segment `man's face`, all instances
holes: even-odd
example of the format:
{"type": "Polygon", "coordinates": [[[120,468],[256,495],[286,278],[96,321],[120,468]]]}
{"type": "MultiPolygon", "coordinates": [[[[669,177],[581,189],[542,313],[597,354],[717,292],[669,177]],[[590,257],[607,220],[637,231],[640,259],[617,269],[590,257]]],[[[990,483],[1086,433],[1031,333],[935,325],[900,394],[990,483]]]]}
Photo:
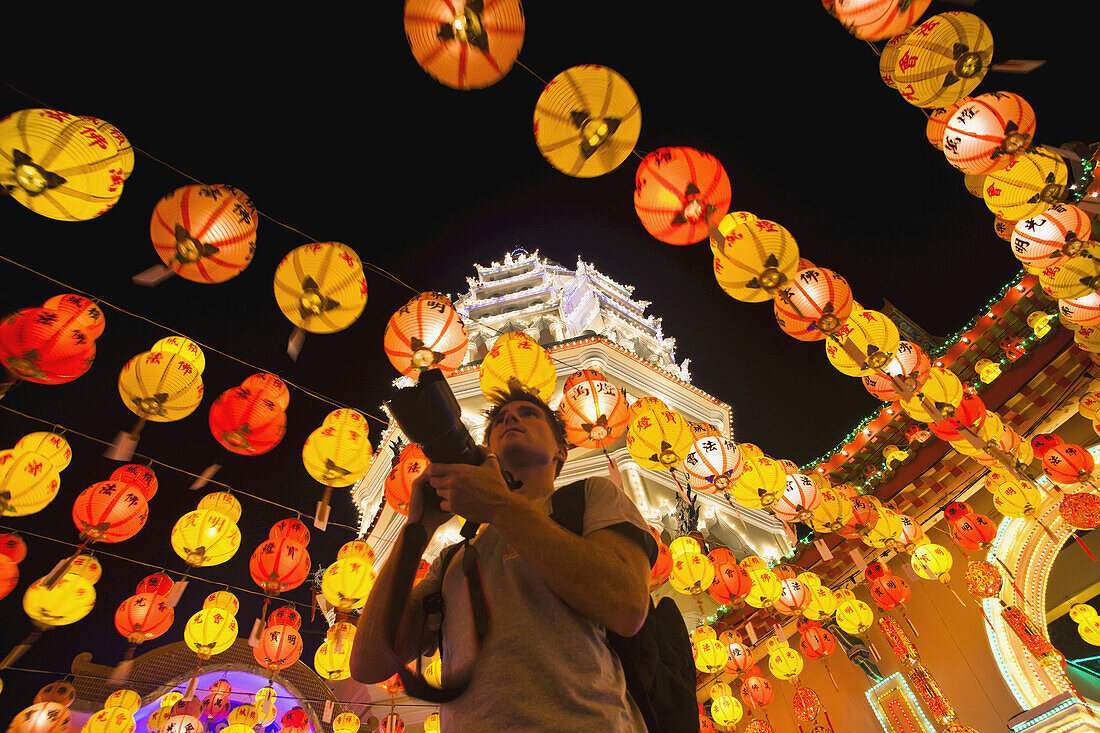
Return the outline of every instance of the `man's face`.
{"type": "Polygon", "coordinates": [[[523,465],[540,465],[553,462],[556,458],[564,461],[567,454],[564,448],[559,447],[548,417],[538,405],[522,400],[517,400],[501,406],[489,428],[487,442],[488,448],[506,464],[517,468],[523,465]]]}

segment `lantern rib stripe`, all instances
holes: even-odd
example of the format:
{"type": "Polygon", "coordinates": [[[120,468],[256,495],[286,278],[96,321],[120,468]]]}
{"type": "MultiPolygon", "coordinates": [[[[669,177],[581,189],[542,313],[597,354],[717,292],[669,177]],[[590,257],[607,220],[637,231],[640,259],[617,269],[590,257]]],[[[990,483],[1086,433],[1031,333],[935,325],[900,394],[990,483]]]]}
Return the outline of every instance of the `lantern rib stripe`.
{"type": "Polygon", "coordinates": [[[459,62],[457,74],[457,82],[459,87],[464,88],[468,85],[466,80],[468,57],[469,52],[467,44],[459,44],[459,62]]]}
{"type": "Polygon", "coordinates": [[[182,227],[190,234],[191,230],[190,215],[190,196],[195,189],[189,187],[185,189],[183,194],[180,198],[179,207],[182,227]]]}
{"type": "Polygon", "coordinates": [[[215,224],[222,215],[231,205],[237,201],[231,193],[224,201],[220,202],[216,210],[210,213],[202,224],[200,230],[191,235],[200,242],[207,233],[212,225],[215,224]]]}

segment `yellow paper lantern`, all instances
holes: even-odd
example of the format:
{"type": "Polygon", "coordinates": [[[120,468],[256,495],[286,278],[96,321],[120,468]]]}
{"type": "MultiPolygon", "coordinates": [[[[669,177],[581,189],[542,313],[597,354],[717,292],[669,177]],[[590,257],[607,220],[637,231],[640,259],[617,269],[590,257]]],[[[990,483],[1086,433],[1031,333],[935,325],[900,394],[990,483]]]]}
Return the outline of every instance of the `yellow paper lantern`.
{"type": "Polygon", "coordinates": [[[424,733],[440,733],[441,729],[439,713],[433,713],[425,719],[423,726],[424,733]]]}
{"type": "Polygon", "coordinates": [[[934,422],[938,419],[932,414],[924,403],[924,399],[928,400],[946,416],[962,401],[964,389],[962,383],[954,373],[945,368],[933,366],[930,370],[928,378],[913,398],[901,400],[901,405],[906,412],[916,420],[924,422],[934,422]]]}
{"type": "Polygon", "coordinates": [[[437,688],[442,688],[441,675],[441,659],[437,650],[431,661],[424,669],[424,676],[427,683],[437,688]]]}
{"type": "Polygon", "coordinates": [[[632,410],[627,435],[627,448],[629,453],[642,467],[657,470],[669,470],[681,464],[691,450],[693,442],[693,435],[690,424],[676,412],[666,407],[660,408],[656,403],[647,401],[643,406],[632,410]]]}
{"type": "Polygon", "coordinates": [[[712,701],[720,697],[733,695],[732,688],[727,683],[720,681],[715,681],[708,689],[708,693],[712,701]]]}
{"type": "Polygon", "coordinates": [[[162,706],[151,713],[146,722],[146,728],[151,733],[159,733],[160,729],[171,716],[173,711],[171,706],[162,706]]]}
{"type": "Polygon", "coordinates": [[[364,605],[375,581],[375,574],[370,562],[358,556],[335,560],[326,570],[322,578],[322,592],[326,600],[340,612],[346,613],[364,605]]]}
{"type": "Polygon", "coordinates": [[[755,608],[764,608],[771,607],[782,594],[782,586],[778,577],[770,571],[764,570],[752,574],[752,587],[745,599],[746,603],[755,608]]]}
{"type": "Polygon", "coordinates": [[[981,19],[971,13],[953,11],[936,15],[911,30],[900,48],[892,75],[897,90],[907,101],[919,107],[945,107],[959,100],[974,90],[989,69],[993,54],[993,40],[989,29],[981,19]]]}
{"type": "Polygon", "coordinates": [[[1006,476],[993,486],[992,490],[995,506],[1004,516],[1012,518],[1029,517],[1033,515],[1044,502],[1045,497],[1039,489],[1029,482],[1020,482],[1006,476]]]}
{"type": "Polygon", "coordinates": [[[53,588],[46,588],[44,577],[36,580],[25,591],[23,599],[23,608],[29,618],[39,627],[53,627],[71,624],[83,619],[93,608],[96,598],[96,592],[92,582],[75,574],[67,572],[53,588]]]}
{"type": "Polygon", "coordinates": [[[132,166],[132,150],[120,151],[118,138],[100,130],[96,122],[56,110],[44,109],[25,109],[0,119],[0,157],[5,163],[0,169],[0,184],[13,199],[40,215],[59,220],[72,221],[90,220],[108,211],[120,198],[125,178],[132,166]]]}
{"type": "Polygon", "coordinates": [[[1063,201],[1066,195],[1068,178],[1068,167],[1061,157],[1043,150],[1037,150],[1014,156],[1006,167],[987,174],[984,182],[983,199],[988,207],[996,216],[1015,221],[1030,219],[1043,213],[1053,204],[1063,201]]]}
{"type": "Polygon", "coordinates": [[[332,721],[332,727],[333,733],[357,733],[361,725],[360,718],[353,713],[349,712],[344,712],[334,717],[332,721]]]}
{"type": "Polygon", "coordinates": [[[232,725],[242,725],[252,729],[258,724],[258,711],[254,705],[249,703],[244,703],[231,710],[227,717],[227,721],[232,725]]]}
{"type": "Polygon", "coordinates": [[[350,674],[350,656],[352,644],[345,638],[342,648],[338,649],[338,645],[332,641],[325,641],[317,650],[314,657],[314,668],[321,677],[329,681],[336,681],[348,678],[350,674]]]}
{"type": "Polygon", "coordinates": [[[277,706],[276,708],[277,696],[276,692],[273,687],[268,686],[257,691],[254,698],[254,704],[258,713],[259,725],[264,726],[270,725],[274,721],[277,714],[277,706]]]}
{"type": "Polygon", "coordinates": [[[813,511],[810,518],[810,523],[814,530],[819,533],[834,532],[842,528],[852,519],[853,513],[852,501],[849,497],[832,488],[827,488],[821,492],[821,502],[813,511]]]}
{"type": "Polygon", "coordinates": [[[337,559],[341,559],[354,557],[363,559],[371,563],[372,567],[375,559],[375,553],[371,545],[361,538],[344,543],[338,551],[337,559]]]}
{"type": "Polygon", "coordinates": [[[695,642],[705,639],[717,640],[718,637],[715,629],[707,624],[703,624],[693,629],[689,635],[691,640],[695,642]]]}
{"type": "Polygon", "coordinates": [[[31,452],[18,452],[14,450],[0,451],[0,516],[25,516],[39,511],[45,507],[57,496],[60,486],[60,478],[55,465],[49,456],[31,452]]]}
{"type": "Polygon", "coordinates": [[[325,334],[344,330],[359,318],[367,300],[367,286],[360,259],[356,252],[345,244],[336,241],[304,245],[292,250],[277,266],[274,278],[275,297],[280,310],[296,327],[312,333],[325,334]]]}
{"type": "Polygon", "coordinates": [[[864,602],[853,597],[837,601],[836,619],[839,626],[849,634],[858,635],[868,630],[874,622],[874,615],[872,609],[864,602]]]}
{"type": "Polygon", "coordinates": [[[105,707],[88,718],[81,730],[82,733],[133,733],[136,727],[136,723],[133,716],[132,711],[119,707],[105,707]]]}
{"type": "Polygon", "coordinates": [[[188,647],[195,651],[200,660],[205,660],[228,649],[237,637],[238,627],[235,617],[224,608],[204,608],[194,614],[188,621],[184,629],[184,640],[188,647]]]}
{"type": "Polygon", "coordinates": [[[718,229],[724,238],[720,241],[710,240],[713,257],[713,271],[719,286],[731,297],[744,302],[762,302],[774,297],[780,286],[794,277],[798,268],[799,254],[796,239],[781,225],[772,221],[755,218],[748,220],[735,214],[728,214],[718,223],[718,229]]]}
{"type": "Polygon", "coordinates": [[[802,671],[804,667],[804,661],[800,653],[786,645],[769,656],[768,667],[773,676],[783,680],[790,680],[797,677],[802,671]]]}
{"type": "Polygon", "coordinates": [[[51,432],[40,431],[29,433],[22,437],[13,448],[14,453],[35,453],[48,459],[58,473],[66,469],[71,461],[72,453],[70,445],[61,435],[51,432]]]}
{"type": "Polygon", "coordinates": [[[753,579],[760,573],[769,571],[767,562],[760,557],[755,555],[750,555],[743,558],[738,565],[753,579]]]}
{"type": "Polygon", "coordinates": [[[235,616],[239,612],[240,604],[238,598],[230,591],[227,590],[223,591],[217,591],[210,594],[205,598],[202,607],[204,609],[221,609],[226,611],[231,615],[235,616]]]}
{"type": "Polygon", "coordinates": [[[811,571],[801,571],[796,577],[796,579],[803,583],[808,589],[811,588],[822,585],[820,577],[815,573],[811,571]]]}
{"type": "Polygon", "coordinates": [[[350,410],[338,410],[326,417],[326,422],[308,437],[303,447],[302,458],[307,472],[317,481],[326,486],[350,486],[363,477],[369,469],[373,459],[373,455],[365,422],[360,413],[350,410]],[[337,412],[342,413],[334,419],[329,420],[337,412]]]}
{"type": "MultiPolygon", "coordinates": [[[[1100,288],[1100,265],[1096,258],[1100,256],[1100,243],[1089,241],[1085,246],[1082,256],[1064,258],[1038,271],[1040,285],[1050,298],[1062,300],[1080,298],[1088,295],[1100,288]]],[[[1036,335],[1041,337],[1049,332],[1049,321],[1045,328],[1036,328],[1036,335]]],[[[1079,341],[1083,336],[1084,327],[1079,327],[1077,335],[1079,341]]]]}
{"type": "Polygon", "coordinates": [[[205,371],[206,362],[204,353],[197,343],[184,337],[174,335],[157,340],[150,349],[151,352],[165,352],[178,355],[197,369],[200,375],[205,371]]]}
{"type": "Polygon", "coordinates": [[[97,583],[102,574],[102,566],[98,559],[92,555],[80,554],[75,557],[67,570],[67,574],[71,574],[81,578],[93,584],[97,583]]]}
{"type": "Polygon", "coordinates": [[[709,558],[701,553],[685,552],[673,560],[673,566],[669,580],[673,588],[678,592],[689,595],[698,595],[705,592],[715,581],[714,567],[709,558]]]}
{"type": "Polygon", "coordinates": [[[118,707],[124,709],[132,715],[141,707],[141,695],[134,690],[122,689],[109,694],[104,703],[104,708],[118,707]]]}
{"type": "Polygon", "coordinates": [[[724,646],[715,639],[701,639],[695,642],[695,653],[694,658],[696,667],[700,672],[712,674],[721,671],[724,667],[728,658],[728,653],[724,646]]]}
{"type": "Polygon", "coordinates": [[[7,733],[67,733],[71,721],[70,712],[66,706],[56,702],[37,702],[25,708],[16,715],[7,729],[7,733]]]}
{"type": "Polygon", "coordinates": [[[1074,622],[1079,624],[1092,618],[1096,618],[1098,614],[1095,608],[1088,604],[1082,603],[1078,603],[1071,606],[1069,613],[1070,617],[1074,622]]]}
{"type": "Polygon", "coordinates": [[[809,588],[810,602],[802,611],[803,616],[811,620],[822,621],[833,616],[837,607],[837,599],[833,592],[823,585],[811,585],[809,588]]]}
{"type": "Polygon", "coordinates": [[[827,358],[838,371],[851,377],[862,377],[885,367],[894,358],[900,343],[900,334],[893,321],[880,312],[853,307],[851,316],[824,340],[827,358]],[[851,344],[860,355],[858,360],[853,358],[845,344],[851,344]]]}
{"type": "Polygon", "coordinates": [[[1100,646],[1100,618],[1093,618],[1084,620],[1078,624],[1078,632],[1082,639],[1091,645],[1096,646],[1100,646]]]}
{"type": "Polygon", "coordinates": [[[779,462],[765,456],[749,457],[744,461],[744,471],[728,492],[739,505],[753,508],[766,508],[775,503],[783,494],[786,488],[786,472],[779,462]]]}
{"type": "Polygon", "coordinates": [[[251,726],[239,723],[231,723],[218,733],[255,733],[254,726],[251,726]]]}
{"type": "Polygon", "coordinates": [[[554,77],[539,96],[534,113],[534,134],[537,147],[547,161],[561,172],[574,177],[589,178],[607,173],[619,166],[632,152],[640,135],[641,115],[637,96],[623,77],[607,67],[591,64],[569,68],[554,77]]]}
{"type": "Polygon", "coordinates": [[[877,520],[861,538],[868,546],[881,549],[891,548],[896,545],[898,535],[902,529],[902,521],[900,515],[888,507],[883,506],[879,508],[877,520]]]}
{"type": "Polygon", "coordinates": [[[907,28],[896,34],[886,43],[881,51],[879,58],[879,73],[883,83],[892,88],[896,88],[896,83],[893,78],[893,75],[896,64],[899,51],[909,34],[912,28],[907,28]]]}
{"type": "Polygon", "coordinates": [[[556,382],[556,373],[553,361],[535,339],[520,331],[511,331],[498,337],[480,365],[480,386],[483,394],[491,403],[500,394],[505,394],[513,387],[532,392],[548,403],[553,394],[556,382]]]}
{"type": "Polygon", "coordinates": [[[215,511],[227,517],[230,521],[235,523],[239,521],[242,510],[240,503],[232,494],[226,491],[220,491],[207,494],[200,499],[197,505],[198,509],[209,510],[215,511]]]}
{"type": "Polygon", "coordinates": [[[915,572],[922,578],[931,580],[935,579],[945,583],[949,581],[949,572],[953,564],[953,558],[950,552],[944,546],[930,543],[918,547],[913,550],[911,558],[911,564],[915,572]]]}
{"type": "Polygon", "coordinates": [[[226,562],[236,553],[240,545],[241,533],[235,522],[221,512],[205,509],[199,509],[186,514],[177,521],[171,533],[170,540],[174,551],[189,565],[196,567],[217,565],[226,562]]]}
{"type": "Polygon", "coordinates": [[[156,422],[168,422],[185,418],[193,412],[202,401],[203,387],[200,370],[179,354],[149,351],[138,355],[127,361],[120,373],[118,381],[119,392],[125,406],[140,418],[156,422]]]}
{"type": "Polygon", "coordinates": [[[672,540],[668,546],[670,554],[673,559],[686,552],[698,554],[702,552],[701,546],[694,538],[685,535],[672,540]]]}
{"type": "Polygon", "coordinates": [[[731,694],[718,697],[713,700],[710,709],[711,717],[716,724],[729,728],[736,724],[743,717],[743,708],[741,703],[731,694]]]}

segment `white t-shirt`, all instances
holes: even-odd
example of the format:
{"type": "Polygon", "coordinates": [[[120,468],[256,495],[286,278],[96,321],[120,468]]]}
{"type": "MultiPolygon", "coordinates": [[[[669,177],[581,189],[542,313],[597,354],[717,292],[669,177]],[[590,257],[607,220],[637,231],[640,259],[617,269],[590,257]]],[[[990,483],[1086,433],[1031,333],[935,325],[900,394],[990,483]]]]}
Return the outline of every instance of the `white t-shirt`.
{"type": "MultiPolygon", "coordinates": [[[[472,542],[478,551],[485,597],[490,610],[489,632],[478,652],[466,582],[462,569],[462,548],[450,562],[443,585],[444,609],[442,669],[444,687],[473,670],[468,689],[460,696],[441,708],[441,729],[453,733],[469,731],[570,731],[593,730],[610,733],[645,732],[645,723],[626,691],[622,669],[617,656],[606,644],[605,628],[564,604],[509,546],[495,529],[487,526],[472,542]]],[[[586,479],[583,536],[624,522],[640,528],[647,544],[653,542],[639,511],[628,497],[608,479],[593,477],[586,479]]],[[[440,562],[438,558],[422,582],[412,591],[415,603],[439,588],[440,562]]],[[[545,497],[543,511],[550,514],[550,496],[545,497]]]]}

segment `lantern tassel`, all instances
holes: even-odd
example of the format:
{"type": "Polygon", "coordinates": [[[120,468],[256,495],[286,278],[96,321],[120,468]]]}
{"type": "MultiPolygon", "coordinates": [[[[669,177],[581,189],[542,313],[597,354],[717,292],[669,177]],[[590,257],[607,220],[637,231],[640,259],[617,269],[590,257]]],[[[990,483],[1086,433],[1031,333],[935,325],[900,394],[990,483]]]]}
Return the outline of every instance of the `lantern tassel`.
{"type": "Polygon", "coordinates": [[[823,711],[825,716],[825,718],[831,732],[831,733],[835,733],[835,729],[832,724],[827,711],[823,711]]]}
{"type": "Polygon", "coordinates": [[[330,510],[329,506],[332,490],[332,485],[326,485],[322,499],[318,502],[313,522],[314,527],[322,531],[326,531],[330,510]]]}
{"type": "Polygon", "coordinates": [[[87,539],[78,546],[72,555],[60,561],[54,568],[48,576],[44,579],[43,584],[46,589],[52,590],[60,581],[68,571],[75,560],[86,547],[88,543],[87,539]]]}
{"type": "Polygon", "coordinates": [[[897,610],[903,618],[906,623],[913,633],[915,637],[919,637],[919,633],[911,621],[908,617],[903,608],[899,606],[897,610]]]}
{"type": "Polygon", "coordinates": [[[1092,562],[1096,562],[1096,558],[1076,532],[1071,534],[1082,549],[1088,557],[1092,562]]]}
{"type": "Polygon", "coordinates": [[[944,585],[951,593],[955,598],[963,607],[967,607],[966,603],[949,584],[947,580],[942,580],[944,585]]]}
{"type": "Polygon", "coordinates": [[[609,466],[609,478],[614,484],[620,488],[622,488],[622,478],[618,466],[612,457],[605,448],[603,451],[608,460],[609,466]]]}
{"type": "Polygon", "coordinates": [[[293,361],[297,360],[303,346],[305,337],[305,331],[297,326],[291,333],[288,341],[287,350],[288,355],[293,361]]]}
{"type": "Polygon", "coordinates": [[[192,675],[189,681],[182,698],[182,701],[186,702],[194,698],[197,686],[197,679],[202,663],[201,659],[198,665],[192,675]]]}
{"type": "Polygon", "coordinates": [[[131,643],[119,664],[114,669],[108,680],[108,684],[112,686],[119,686],[128,679],[128,676],[133,665],[133,658],[137,644],[131,643]]]}
{"type": "Polygon", "coordinates": [[[19,644],[12,648],[11,650],[0,663],[0,670],[6,669],[12,664],[16,662],[37,640],[42,634],[45,629],[41,628],[36,628],[19,644]]]}
{"type": "Polygon", "coordinates": [[[220,470],[221,466],[219,463],[212,463],[195,479],[189,487],[189,490],[196,490],[202,488],[207,485],[208,481],[220,470]]]}
{"type": "Polygon", "coordinates": [[[132,277],[132,283],[146,287],[154,287],[169,278],[175,273],[172,270],[161,264],[157,264],[152,266],[133,276],[132,277]]]}
{"type": "Polygon", "coordinates": [[[120,431],[115,440],[104,453],[104,457],[113,460],[126,462],[130,460],[134,454],[140,435],[140,433],[146,422],[145,418],[139,418],[132,429],[128,432],[120,431]]]}
{"type": "Polygon", "coordinates": [[[826,660],[824,664],[826,672],[831,682],[834,687],[834,690],[839,691],[839,688],[831,670],[828,665],[826,660]]]}

